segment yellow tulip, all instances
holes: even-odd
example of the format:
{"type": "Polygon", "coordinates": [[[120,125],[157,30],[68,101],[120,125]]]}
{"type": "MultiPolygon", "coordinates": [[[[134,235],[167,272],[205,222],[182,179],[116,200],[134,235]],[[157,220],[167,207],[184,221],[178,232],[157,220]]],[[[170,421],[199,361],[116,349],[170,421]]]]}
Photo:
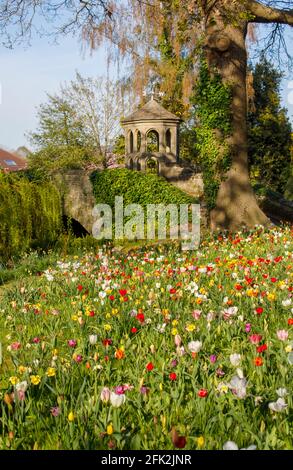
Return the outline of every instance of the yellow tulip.
{"type": "Polygon", "coordinates": [[[203,436],[201,436],[197,438],[197,446],[200,448],[204,446],[205,441],[203,436]]]}
{"type": "Polygon", "coordinates": [[[46,374],[48,377],[52,377],[56,375],[56,369],[52,367],[49,367],[46,373],[46,374]]]}
{"type": "Polygon", "coordinates": [[[41,377],[38,375],[31,375],[30,378],[31,383],[34,385],[38,385],[41,381],[41,377]]]}
{"type": "Polygon", "coordinates": [[[11,376],[9,380],[12,385],[16,385],[19,381],[18,377],[14,376],[11,376]]]}
{"type": "Polygon", "coordinates": [[[114,431],[112,424],[112,423],[108,425],[107,428],[107,433],[108,435],[112,435],[114,431]]]}

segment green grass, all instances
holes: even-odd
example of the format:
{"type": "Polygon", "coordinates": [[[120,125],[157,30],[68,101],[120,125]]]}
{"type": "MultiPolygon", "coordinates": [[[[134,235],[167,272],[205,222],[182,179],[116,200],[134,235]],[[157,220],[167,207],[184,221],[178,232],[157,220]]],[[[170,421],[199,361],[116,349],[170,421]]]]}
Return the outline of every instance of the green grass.
{"type": "Polygon", "coordinates": [[[77,250],[67,253],[54,252],[40,259],[32,254],[15,268],[15,280],[0,289],[0,331],[3,348],[0,393],[0,449],[173,449],[176,443],[171,436],[172,427],[186,439],[186,449],[222,449],[226,441],[233,440],[241,448],[256,444],[257,449],[292,449],[292,305],[290,301],[292,293],[292,241],[290,228],[276,228],[268,231],[257,230],[225,238],[205,238],[196,252],[180,252],[177,244],[143,246],[130,244],[119,251],[110,247],[77,250]],[[116,408],[113,401],[102,401],[101,393],[105,387],[104,396],[111,392],[122,393],[126,401],[116,408]],[[286,389],[284,410],[278,412],[270,409],[278,398],[279,389],[286,389]],[[31,268],[36,265],[43,273],[37,276],[31,268]],[[192,354],[192,340],[196,342],[197,352],[192,354]],[[59,416],[52,416],[52,407],[58,410],[59,416]],[[239,364],[235,364],[235,355],[240,355],[239,364]],[[25,394],[19,394],[19,387],[25,389],[25,394]]]}

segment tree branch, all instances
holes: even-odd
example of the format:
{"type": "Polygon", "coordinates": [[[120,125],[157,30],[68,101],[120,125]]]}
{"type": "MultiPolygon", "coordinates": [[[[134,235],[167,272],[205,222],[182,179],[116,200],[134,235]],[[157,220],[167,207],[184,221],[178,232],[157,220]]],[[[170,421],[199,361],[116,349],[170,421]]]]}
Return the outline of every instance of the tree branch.
{"type": "Polygon", "coordinates": [[[293,9],[289,10],[283,9],[279,9],[267,6],[255,0],[251,0],[249,3],[249,8],[250,12],[255,16],[250,22],[261,23],[270,23],[285,24],[293,26],[293,9]]]}

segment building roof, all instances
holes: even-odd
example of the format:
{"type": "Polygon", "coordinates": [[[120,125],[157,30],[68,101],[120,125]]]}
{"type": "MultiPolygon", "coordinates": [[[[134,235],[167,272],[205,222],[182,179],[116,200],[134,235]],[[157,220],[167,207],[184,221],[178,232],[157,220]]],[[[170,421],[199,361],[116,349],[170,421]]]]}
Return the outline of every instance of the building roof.
{"type": "Polygon", "coordinates": [[[0,170],[9,171],[16,171],[26,169],[27,165],[26,159],[19,156],[15,154],[2,149],[0,149],[0,170]]]}
{"type": "Polygon", "coordinates": [[[139,121],[158,121],[171,120],[179,122],[182,119],[167,110],[162,106],[154,99],[152,99],[142,107],[131,114],[122,120],[122,123],[134,122],[139,121]]]}

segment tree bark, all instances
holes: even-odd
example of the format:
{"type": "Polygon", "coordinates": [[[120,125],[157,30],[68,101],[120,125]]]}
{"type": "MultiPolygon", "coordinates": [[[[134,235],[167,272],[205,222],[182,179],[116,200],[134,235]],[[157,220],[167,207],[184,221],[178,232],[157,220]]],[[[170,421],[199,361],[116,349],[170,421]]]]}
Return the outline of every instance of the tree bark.
{"type": "Polygon", "coordinates": [[[232,164],[230,169],[223,178],[217,195],[215,208],[210,213],[210,222],[212,230],[223,229],[236,230],[244,226],[250,228],[258,224],[267,225],[269,221],[258,205],[250,183],[248,168],[247,141],[247,126],[246,122],[247,114],[246,80],[247,62],[247,57],[245,41],[247,29],[247,21],[243,21],[236,26],[224,22],[220,7],[212,16],[217,20],[206,27],[206,53],[208,64],[211,70],[216,67],[222,78],[224,83],[228,83],[232,88],[232,135],[227,139],[231,150],[232,164]]]}
{"type": "Polygon", "coordinates": [[[282,10],[275,8],[267,6],[255,0],[250,0],[249,5],[249,11],[254,15],[254,19],[251,19],[250,22],[263,23],[275,23],[282,24],[293,25],[293,10],[282,10]]]}
{"type": "MultiPolygon", "coordinates": [[[[248,24],[247,20],[238,20],[237,24],[226,20],[225,13],[231,9],[231,0],[221,0],[214,3],[214,9],[207,15],[206,30],[206,53],[208,63],[211,71],[215,65],[224,81],[232,87],[232,134],[227,141],[231,148],[232,162],[231,168],[224,177],[219,189],[216,201],[216,206],[210,213],[211,229],[225,229],[236,230],[243,226],[252,227],[258,224],[266,225],[270,222],[258,205],[249,180],[247,146],[247,93],[246,89],[247,55],[245,42],[248,24]]],[[[249,22],[268,23],[275,23],[293,25],[293,10],[282,10],[267,6],[255,0],[248,0],[243,5],[243,13],[248,12],[254,16],[249,22]]],[[[240,19],[241,5],[236,15],[240,19]]]]}

